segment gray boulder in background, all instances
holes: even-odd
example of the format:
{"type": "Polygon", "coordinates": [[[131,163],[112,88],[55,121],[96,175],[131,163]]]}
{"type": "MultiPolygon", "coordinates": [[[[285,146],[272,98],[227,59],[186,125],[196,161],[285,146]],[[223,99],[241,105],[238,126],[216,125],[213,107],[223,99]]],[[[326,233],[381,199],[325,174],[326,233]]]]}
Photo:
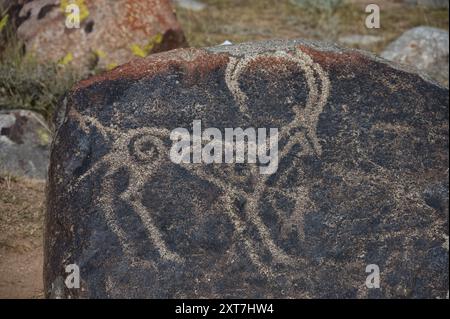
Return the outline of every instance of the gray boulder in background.
{"type": "Polygon", "coordinates": [[[449,1],[447,0],[406,0],[405,2],[409,4],[423,6],[421,7],[438,8],[449,8],[449,1]]]}
{"type": "Polygon", "coordinates": [[[51,133],[47,127],[43,118],[34,112],[22,110],[15,110],[11,111],[0,111],[0,173],[10,173],[17,176],[22,176],[39,179],[45,179],[47,175],[49,156],[49,151],[51,140],[51,133]]]}
{"type": "Polygon", "coordinates": [[[449,79],[449,32],[444,30],[431,27],[421,26],[407,31],[387,47],[381,56],[386,59],[404,64],[410,65],[427,74],[435,80],[448,87],[449,79]]]}

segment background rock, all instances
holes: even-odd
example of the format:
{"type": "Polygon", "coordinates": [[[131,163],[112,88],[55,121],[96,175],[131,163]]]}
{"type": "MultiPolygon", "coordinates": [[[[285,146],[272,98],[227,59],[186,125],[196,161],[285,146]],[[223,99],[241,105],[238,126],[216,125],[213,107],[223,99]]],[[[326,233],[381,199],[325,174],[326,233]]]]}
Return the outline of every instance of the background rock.
{"type": "Polygon", "coordinates": [[[385,59],[413,66],[427,74],[437,81],[447,86],[449,82],[449,35],[448,31],[430,27],[417,27],[406,32],[396,40],[389,45],[381,55],[385,59]]]}
{"type": "Polygon", "coordinates": [[[10,173],[17,176],[24,176],[39,179],[46,179],[47,173],[49,158],[49,152],[51,140],[51,133],[41,116],[33,112],[21,110],[15,110],[11,111],[0,111],[0,172],[5,173],[10,173]]]}
{"type": "Polygon", "coordinates": [[[61,106],[51,158],[46,222],[45,287],[47,296],[109,298],[209,298],[281,297],[306,298],[445,298],[448,290],[448,121],[449,91],[383,60],[358,52],[304,41],[272,41],[203,49],[177,50],[135,61],[104,75],[79,83],[61,106]],[[279,128],[280,165],[275,175],[261,175],[254,165],[200,164],[174,164],[169,160],[170,132],[176,128],[191,128],[193,120],[202,120],[203,128],[279,128]],[[63,286],[66,264],[78,264],[81,272],[81,289],[67,289],[63,286]],[[366,266],[377,264],[381,272],[381,289],[366,289],[366,266]]]}
{"type": "Polygon", "coordinates": [[[199,1],[193,0],[173,0],[174,3],[181,8],[193,11],[201,11],[205,9],[207,5],[199,1]]]}
{"type": "Polygon", "coordinates": [[[169,50],[186,45],[185,37],[177,21],[169,0],[151,0],[137,1],[119,0],[115,1],[101,0],[78,0],[74,2],[79,5],[81,21],[80,29],[69,29],[65,27],[66,16],[65,9],[70,2],[66,0],[36,0],[25,4],[21,9],[19,16],[23,21],[18,28],[18,36],[26,42],[27,50],[33,52],[39,59],[59,61],[63,64],[71,64],[84,70],[96,67],[108,69],[124,63],[137,56],[144,56],[151,53],[169,50]]]}

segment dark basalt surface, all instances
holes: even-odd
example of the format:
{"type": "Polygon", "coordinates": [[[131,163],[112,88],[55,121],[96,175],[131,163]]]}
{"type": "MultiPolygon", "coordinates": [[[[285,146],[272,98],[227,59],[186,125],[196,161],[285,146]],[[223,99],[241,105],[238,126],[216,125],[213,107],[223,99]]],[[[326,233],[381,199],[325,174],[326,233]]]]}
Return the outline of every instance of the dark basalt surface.
{"type": "Polygon", "coordinates": [[[273,41],[199,50],[193,49],[177,50],[134,61],[102,76],[80,83],[67,96],[56,119],[56,135],[52,149],[49,177],[45,253],[45,288],[47,297],[96,298],[191,298],[204,297],[245,298],[446,298],[448,291],[448,90],[420,76],[359,51],[348,51],[322,44],[299,41],[273,41]],[[170,140],[167,133],[178,127],[191,128],[193,120],[202,120],[203,128],[279,128],[280,164],[274,175],[261,175],[249,164],[173,164],[169,158],[170,140]],[[81,289],[64,288],[67,264],[78,264],[81,272],[81,289]],[[368,289],[365,285],[369,263],[380,267],[381,289],[368,289]]]}

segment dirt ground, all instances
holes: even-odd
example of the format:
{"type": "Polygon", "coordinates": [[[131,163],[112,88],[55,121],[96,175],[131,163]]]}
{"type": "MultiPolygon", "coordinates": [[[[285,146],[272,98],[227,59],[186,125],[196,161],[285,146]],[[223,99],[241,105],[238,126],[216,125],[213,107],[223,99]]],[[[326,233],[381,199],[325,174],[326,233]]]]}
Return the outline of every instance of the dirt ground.
{"type": "Polygon", "coordinates": [[[43,265],[43,238],[42,240],[45,184],[43,181],[35,181],[0,175],[0,298],[15,298],[26,299],[43,297],[42,265],[43,265]]]}

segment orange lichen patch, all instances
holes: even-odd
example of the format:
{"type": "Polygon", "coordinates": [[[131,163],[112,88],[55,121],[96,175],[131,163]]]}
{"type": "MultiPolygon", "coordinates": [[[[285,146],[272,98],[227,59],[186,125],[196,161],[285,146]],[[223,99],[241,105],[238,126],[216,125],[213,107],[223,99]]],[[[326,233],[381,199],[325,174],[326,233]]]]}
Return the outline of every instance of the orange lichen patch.
{"type": "Polygon", "coordinates": [[[307,46],[302,45],[297,48],[307,54],[317,63],[318,63],[323,67],[327,69],[333,69],[338,67],[342,67],[348,65],[359,65],[364,66],[368,59],[362,54],[356,51],[351,52],[347,51],[348,52],[319,51],[307,46]]]}
{"type": "Polygon", "coordinates": [[[187,81],[193,83],[205,78],[211,71],[220,68],[224,68],[228,62],[229,58],[227,54],[210,54],[203,50],[191,48],[192,49],[179,49],[164,53],[154,54],[144,59],[136,59],[113,70],[100,75],[92,77],[77,84],[74,89],[76,91],[101,82],[119,80],[117,79],[135,80],[156,75],[161,74],[175,68],[181,70],[186,76],[187,81]]]}

